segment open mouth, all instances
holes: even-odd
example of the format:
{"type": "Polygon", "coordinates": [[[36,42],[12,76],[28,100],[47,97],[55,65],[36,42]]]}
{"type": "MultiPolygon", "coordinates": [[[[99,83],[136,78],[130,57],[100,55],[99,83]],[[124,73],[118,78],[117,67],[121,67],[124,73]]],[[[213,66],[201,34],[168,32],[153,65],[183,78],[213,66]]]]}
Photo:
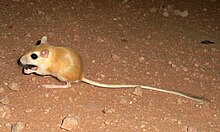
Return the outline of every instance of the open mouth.
{"type": "Polygon", "coordinates": [[[22,67],[26,70],[37,70],[38,67],[35,65],[27,64],[22,67]]]}
{"type": "Polygon", "coordinates": [[[38,67],[36,65],[26,64],[27,65],[23,65],[23,73],[28,75],[29,74],[35,73],[37,71],[38,67]]]}

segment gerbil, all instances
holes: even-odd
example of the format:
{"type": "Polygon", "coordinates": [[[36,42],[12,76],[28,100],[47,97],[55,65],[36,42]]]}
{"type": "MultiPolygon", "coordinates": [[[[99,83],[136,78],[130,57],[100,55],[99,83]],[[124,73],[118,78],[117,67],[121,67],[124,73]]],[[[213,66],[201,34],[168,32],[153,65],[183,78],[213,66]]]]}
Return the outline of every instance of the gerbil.
{"type": "Polygon", "coordinates": [[[52,46],[53,45],[48,44],[46,36],[43,36],[39,44],[31,49],[26,53],[19,58],[19,62],[23,67],[23,71],[25,74],[29,74],[34,73],[40,75],[50,75],[57,78],[57,79],[61,81],[66,82],[66,85],[43,85],[43,87],[48,88],[67,88],[71,87],[71,82],[75,82],[82,81],[89,84],[100,87],[109,88],[129,88],[142,87],[140,88],[163,92],[181,96],[195,101],[205,101],[205,100],[199,97],[191,96],[187,94],[180,92],[151,87],[147,86],[137,85],[114,85],[99,83],[85,78],[83,74],[83,67],[82,60],[80,56],[77,52],[72,49],[68,48],[52,46]]]}

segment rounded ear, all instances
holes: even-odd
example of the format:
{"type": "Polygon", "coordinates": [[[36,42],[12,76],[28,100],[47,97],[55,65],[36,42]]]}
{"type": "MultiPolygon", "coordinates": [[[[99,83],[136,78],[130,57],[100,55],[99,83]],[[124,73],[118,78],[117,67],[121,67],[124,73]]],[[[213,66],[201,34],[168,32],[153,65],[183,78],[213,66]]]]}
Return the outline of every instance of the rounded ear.
{"type": "Polygon", "coordinates": [[[37,41],[36,44],[36,45],[40,45],[42,43],[47,43],[47,36],[43,36],[42,39],[37,41]]]}
{"type": "Polygon", "coordinates": [[[47,43],[47,36],[43,36],[41,40],[41,43],[47,43]]]}
{"type": "Polygon", "coordinates": [[[40,56],[44,58],[48,58],[49,54],[49,50],[43,50],[40,52],[40,56]]]}

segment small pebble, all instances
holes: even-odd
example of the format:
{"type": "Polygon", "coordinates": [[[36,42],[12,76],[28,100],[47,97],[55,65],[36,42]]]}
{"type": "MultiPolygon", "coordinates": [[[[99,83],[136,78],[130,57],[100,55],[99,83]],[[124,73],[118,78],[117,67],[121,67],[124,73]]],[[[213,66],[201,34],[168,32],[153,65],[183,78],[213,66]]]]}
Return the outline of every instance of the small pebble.
{"type": "Polygon", "coordinates": [[[7,82],[3,82],[4,85],[7,86],[8,86],[8,83],[7,82]]]}
{"type": "Polygon", "coordinates": [[[96,41],[99,43],[105,42],[103,41],[105,40],[100,37],[98,37],[96,41]]]}
{"type": "Polygon", "coordinates": [[[186,132],[197,132],[196,128],[189,126],[191,127],[188,127],[186,128],[186,132]]]}
{"type": "Polygon", "coordinates": [[[32,34],[28,33],[24,36],[27,37],[31,37],[31,35],[32,34]]]}
{"type": "Polygon", "coordinates": [[[179,125],[183,124],[182,123],[182,122],[178,120],[177,123],[179,125]]]}
{"type": "Polygon", "coordinates": [[[184,71],[188,71],[188,68],[184,67],[183,69],[184,71]]]}
{"type": "Polygon", "coordinates": [[[114,110],[116,109],[111,108],[104,108],[102,111],[102,113],[107,114],[111,114],[116,111],[114,110]]]}
{"type": "Polygon", "coordinates": [[[37,10],[37,14],[42,15],[46,14],[42,11],[40,10],[39,10],[37,10]]]}
{"type": "Polygon", "coordinates": [[[22,132],[25,126],[25,124],[21,122],[17,122],[16,124],[12,125],[12,129],[11,132],[22,132]]]}
{"type": "Polygon", "coordinates": [[[125,105],[129,103],[128,102],[127,100],[123,98],[123,99],[120,100],[120,104],[121,104],[125,105]]]}
{"type": "Polygon", "coordinates": [[[3,118],[7,118],[11,117],[11,113],[10,109],[6,106],[2,104],[0,104],[0,117],[3,118]]]}
{"type": "Polygon", "coordinates": [[[10,129],[12,125],[11,123],[8,123],[4,124],[5,127],[10,129]]]}
{"type": "Polygon", "coordinates": [[[125,49],[129,49],[129,47],[127,46],[125,46],[125,49]]]}
{"type": "Polygon", "coordinates": [[[45,93],[44,95],[45,97],[49,97],[49,93],[45,93]]]}
{"type": "Polygon", "coordinates": [[[6,96],[0,96],[0,103],[4,104],[5,105],[9,104],[9,98],[6,96]]]}
{"type": "Polygon", "coordinates": [[[143,90],[142,92],[142,88],[138,87],[136,89],[135,87],[133,94],[137,96],[142,96],[143,90]]]}
{"type": "Polygon", "coordinates": [[[111,56],[114,61],[116,61],[120,60],[120,56],[116,55],[117,54],[112,54],[111,56]]]}
{"type": "Polygon", "coordinates": [[[167,63],[171,65],[172,63],[172,61],[170,61],[167,63]]]}
{"type": "Polygon", "coordinates": [[[79,117],[75,116],[77,115],[71,114],[69,115],[63,119],[62,123],[60,128],[63,129],[67,130],[68,131],[76,131],[78,126],[79,117]]]}
{"type": "Polygon", "coordinates": [[[143,57],[139,57],[139,61],[141,61],[141,62],[145,60],[145,58],[143,57]]]}
{"type": "Polygon", "coordinates": [[[32,77],[31,79],[33,82],[36,81],[36,77],[32,77]]]}
{"type": "Polygon", "coordinates": [[[164,12],[161,14],[165,17],[168,17],[169,15],[169,13],[168,12],[164,12]]]}
{"type": "Polygon", "coordinates": [[[75,102],[74,101],[73,97],[70,97],[68,98],[71,103],[75,102]]]}
{"type": "Polygon", "coordinates": [[[105,75],[104,74],[100,74],[101,77],[104,78],[105,78],[105,75]]]}
{"type": "Polygon", "coordinates": [[[4,88],[2,87],[0,87],[0,93],[4,93],[4,88]]]}
{"type": "Polygon", "coordinates": [[[174,69],[178,68],[177,67],[175,64],[171,64],[171,68],[174,69]]]}
{"type": "Polygon", "coordinates": [[[194,65],[195,67],[199,67],[199,64],[195,63],[194,65]]]}
{"type": "Polygon", "coordinates": [[[13,82],[8,84],[8,88],[9,88],[14,91],[19,91],[19,87],[18,83],[15,83],[13,82]]]}
{"type": "Polygon", "coordinates": [[[122,3],[122,4],[126,4],[129,0],[123,0],[122,3]]]}
{"type": "Polygon", "coordinates": [[[28,113],[29,113],[33,111],[31,108],[28,108],[24,111],[28,113]]]}
{"type": "Polygon", "coordinates": [[[104,124],[106,125],[110,125],[110,121],[105,121],[104,124]]]}
{"type": "Polygon", "coordinates": [[[187,17],[189,13],[187,12],[189,11],[185,10],[179,14],[181,15],[179,16],[183,17],[187,17]]]}

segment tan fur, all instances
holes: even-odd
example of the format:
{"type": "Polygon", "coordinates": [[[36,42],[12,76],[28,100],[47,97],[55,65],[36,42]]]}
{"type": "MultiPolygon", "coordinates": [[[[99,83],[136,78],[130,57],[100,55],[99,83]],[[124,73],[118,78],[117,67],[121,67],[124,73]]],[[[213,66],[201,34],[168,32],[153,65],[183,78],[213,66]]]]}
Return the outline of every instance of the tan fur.
{"type": "Polygon", "coordinates": [[[52,73],[52,75],[56,76],[59,80],[64,81],[78,81],[82,79],[82,71],[83,73],[82,66],[82,61],[80,55],[78,54],[73,50],[68,48],[58,47],[54,47],[49,51],[53,53],[52,57],[50,57],[51,64],[53,64],[46,70],[51,73],[52,73]],[[71,74],[70,72],[71,70],[71,74]]]}

